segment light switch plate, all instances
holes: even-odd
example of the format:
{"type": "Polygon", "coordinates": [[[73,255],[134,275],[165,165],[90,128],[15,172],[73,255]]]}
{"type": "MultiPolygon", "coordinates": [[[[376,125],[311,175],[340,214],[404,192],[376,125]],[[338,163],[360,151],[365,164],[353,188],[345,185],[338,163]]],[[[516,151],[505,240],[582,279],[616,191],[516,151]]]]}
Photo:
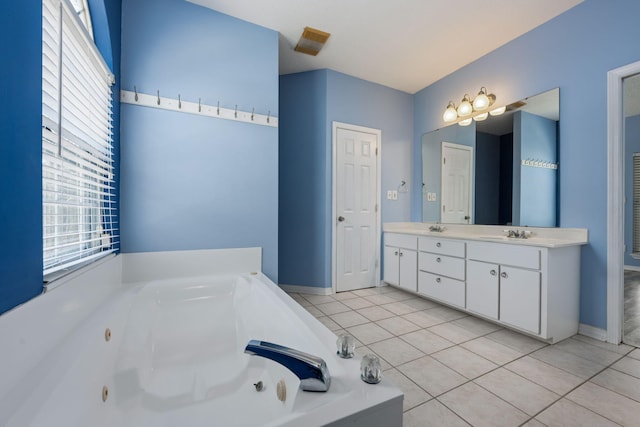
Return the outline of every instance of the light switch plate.
{"type": "Polygon", "coordinates": [[[392,192],[393,191],[389,190],[387,192],[387,198],[388,200],[392,200],[392,192]]]}

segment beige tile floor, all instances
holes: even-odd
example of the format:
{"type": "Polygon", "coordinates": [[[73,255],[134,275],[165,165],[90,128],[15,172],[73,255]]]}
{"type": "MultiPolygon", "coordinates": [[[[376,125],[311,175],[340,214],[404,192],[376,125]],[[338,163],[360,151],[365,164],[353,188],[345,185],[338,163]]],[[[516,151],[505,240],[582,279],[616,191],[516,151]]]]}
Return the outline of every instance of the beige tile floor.
{"type": "Polygon", "coordinates": [[[356,338],[356,352],[361,355],[371,352],[380,356],[385,377],[405,392],[403,427],[424,426],[640,426],[640,350],[626,345],[616,346],[578,335],[551,346],[545,343],[391,287],[379,287],[325,296],[317,296],[292,293],[288,294],[336,334],[347,333],[356,338]]]}

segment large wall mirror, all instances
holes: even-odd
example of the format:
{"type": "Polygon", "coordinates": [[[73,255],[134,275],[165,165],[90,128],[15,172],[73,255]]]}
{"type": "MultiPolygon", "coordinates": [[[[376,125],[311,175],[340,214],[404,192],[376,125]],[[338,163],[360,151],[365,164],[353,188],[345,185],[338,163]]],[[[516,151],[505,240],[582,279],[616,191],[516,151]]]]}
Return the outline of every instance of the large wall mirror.
{"type": "Polygon", "coordinates": [[[422,217],[425,222],[552,227],[557,226],[557,189],[559,134],[559,87],[543,93],[509,104],[505,113],[499,116],[490,116],[484,121],[473,121],[470,126],[451,125],[422,135],[422,217]]]}

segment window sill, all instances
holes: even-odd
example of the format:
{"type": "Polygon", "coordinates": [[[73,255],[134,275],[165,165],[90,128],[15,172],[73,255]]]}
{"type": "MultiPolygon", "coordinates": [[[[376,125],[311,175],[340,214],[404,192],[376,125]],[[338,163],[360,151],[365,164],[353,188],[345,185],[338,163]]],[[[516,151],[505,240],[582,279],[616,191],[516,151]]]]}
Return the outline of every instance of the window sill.
{"type": "Polygon", "coordinates": [[[47,292],[52,290],[89,270],[98,266],[105,262],[112,257],[116,256],[115,251],[107,251],[99,257],[90,259],[61,270],[56,271],[46,275],[43,278],[43,292],[47,292]]]}

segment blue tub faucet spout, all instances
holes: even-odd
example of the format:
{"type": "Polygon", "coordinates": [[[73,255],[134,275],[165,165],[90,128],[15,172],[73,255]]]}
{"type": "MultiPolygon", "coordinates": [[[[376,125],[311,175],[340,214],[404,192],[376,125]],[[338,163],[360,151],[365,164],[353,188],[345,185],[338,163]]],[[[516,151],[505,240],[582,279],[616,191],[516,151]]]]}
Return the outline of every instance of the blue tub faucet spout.
{"type": "Polygon", "coordinates": [[[284,366],[294,373],[300,380],[300,388],[305,391],[318,391],[323,392],[328,391],[330,385],[331,379],[327,365],[323,359],[294,349],[264,341],[254,340],[250,340],[244,351],[247,354],[259,356],[272,360],[284,366]]]}

